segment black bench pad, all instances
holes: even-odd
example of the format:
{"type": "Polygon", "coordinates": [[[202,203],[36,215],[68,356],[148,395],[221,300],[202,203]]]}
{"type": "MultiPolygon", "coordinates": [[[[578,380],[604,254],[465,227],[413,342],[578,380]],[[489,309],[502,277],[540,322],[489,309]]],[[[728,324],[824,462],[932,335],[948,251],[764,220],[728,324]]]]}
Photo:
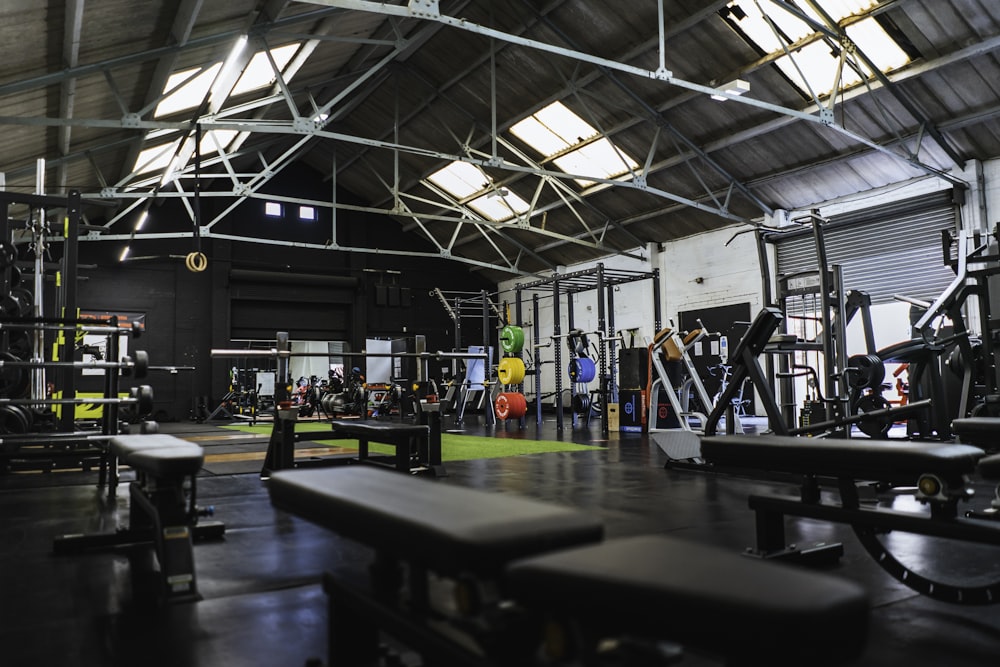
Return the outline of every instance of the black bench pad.
{"type": "Polygon", "coordinates": [[[397,424],[384,422],[343,421],[332,421],[331,426],[333,431],[339,436],[348,437],[362,438],[379,442],[394,443],[401,440],[407,440],[412,437],[426,437],[429,433],[429,427],[425,425],[397,424]]]}
{"type": "Polygon", "coordinates": [[[622,631],[703,647],[716,652],[734,651],[741,664],[775,664],[775,660],[786,663],[817,664],[825,659],[840,660],[858,655],[864,644],[868,619],[868,602],[864,590],[854,583],[827,575],[747,558],[734,553],[665,536],[645,536],[615,540],[517,561],[507,569],[508,591],[519,604],[590,620],[600,628],[622,631]],[[747,660],[756,653],[765,663],[747,660]]]}
{"type": "Polygon", "coordinates": [[[139,435],[123,435],[110,438],[110,450],[122,463],[157,477],[192,475],[199,471],[204,461],[204,453],[202,447],[176,437],[165,434],[143,434],[139,435]]]}
{"type": "Polygon", "coordinates": [[[921,474],[934,473],[952,482],[974,472],[978,461],[986,453],[980,448],[957,444],[904,442],[853,439],[849,440],[820,439],[772,435],[753,436],[714,436],[701,438],[701,452],[704,459],[717,465],[752,468],[780,472],[883,481],[901,485],[913,485],[921,474]]]}
{"type": "Polygon", "coordinates": [[[952,421],[952,430],[964,443],[991,449],[1000,448],[1000,417],[969,417],[967,418],[957,418],[952,421]]]}
{"type": "Polygon", "coordinates": [[[604,533],[600,520],[574,509],[504,494],[480,491],[397,474],[375,468],[350,466],[343,468],[305,469],[276,472],[269,481],[269,492],[274,505],[361,543],[425,565],[445,575],[469,572],[495,575],[511,560],[567,547],[599,541],[604,533]]]}

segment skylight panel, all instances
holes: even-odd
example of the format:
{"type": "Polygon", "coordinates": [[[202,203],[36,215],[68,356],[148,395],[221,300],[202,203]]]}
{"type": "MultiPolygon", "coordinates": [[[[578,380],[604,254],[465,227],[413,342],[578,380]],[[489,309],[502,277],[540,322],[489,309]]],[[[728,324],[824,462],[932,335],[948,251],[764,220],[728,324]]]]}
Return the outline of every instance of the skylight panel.
{"type": "Polygon", "coordinates": [[[164,92],[176,89],[159,102],[154,113],[154,117],[160,117],[199,106],[207,95],[222,65],[221,63],[215,63],[183,84],[181,84],[200,68],[190,69],[170,75],[164,87],[164,92]]]}
{"type": "Polygon", "coordinates": [[[598,135],[598,131],[561,103],[556,101],[509,128],[512,133],[546,157],[550,157],[598,135]]]}
{"type": "MultiPolygon", "coordinates": [[[[245,67],[241,76],[233,88],[230,95],[239,95],[272,85],[276,82],[276,76],[265,51],[260,51],[253,56],[245,67]]],[[[291,60],[300,45],[294,43],[272,49],[270,52],[278,71],[283,71],[291,60]]]]}
{"type": "Polygon", "coordinates": [[[177,140],[167,144],[163,144],[143,149],[138,156],[132,171],[138,174],[156,171],[163,171],[170,163],[174,156],[177,146],[177,140]]]}
{"type": "Polygon", "coordinates": [[[469,202],[468,206],[486,218],[496,222],[504,222],[523,214],[529,210],[529,204],[517,194],[502,188],[499,192],[495,191],[479,197],[469,202]]]}
{"type": "MultiPolygon", "coordinates": [[[[762,2],[759,6],[764,9],[779,34],[772,27],[761,13],[756,2],[748,0],[735,0],[727,6],[727,15],[751,42],[767,54],[783,53],[785,48],[816,32],[805,22],[772,2],[762,2]]],[[[826,95],[832,92],[840,57],[827,43],[818,40],[792,52],[795,64],[787,54],[776,57],[775,64],[804,93],[811,92],[817,95],[826,95]]],[[[909,63],[909,57],[872,17],[868,17],[846,27],[847,34],[865,55],[884,73],[909,63]]],[[[820,0],[821,7],[833,19],[839,22],[848,17],[860,15],[877,4],[871,0],[820,0]]],[[[862,75],[845,63],[840,84],[842,88],[861,83],[862,75]]],[[[799,7],[817,23],[824,24],[823,20],[808,4],[800,3],[799,7]]]]}
{"type": "Polygon", "coordinates": [[[456,161],[429,176],[427,180],[431,181],[458,199],[463,199],[473,195],[485,189],[489,183],[489,178],[475,166],[469,163],[456,161]]]}
{"type": "Polygon", "coordinates": [[[202,157],[218,152],[220,146],[225,151],[239,132],[233,130],[212,130],[203,134],[199,146],[199,150],[202,157]]]}
{"type": "MultiPolygon", "coordinates": [[[[601,138],[565,155],[552,159],[554,163],[562,170],[576,175],[593,176],[598,178],[611,179],[637,168],[638,164],[635,160],[615,147],[607,138],[601,138]]],[[[581,179],[574,179],[579,184],[584,187],[591,185],[592,181],[581,179]]]]}

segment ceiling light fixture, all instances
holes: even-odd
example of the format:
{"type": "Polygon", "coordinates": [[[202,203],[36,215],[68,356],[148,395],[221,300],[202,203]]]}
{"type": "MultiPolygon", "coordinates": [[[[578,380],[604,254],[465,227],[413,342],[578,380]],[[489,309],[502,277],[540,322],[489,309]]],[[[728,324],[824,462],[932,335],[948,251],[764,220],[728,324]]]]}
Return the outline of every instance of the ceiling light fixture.
{"type": "Polygon", "coordinates": [[[718,94],[711,95],[711,99],[720,101],[724,101],[731,96],[740,96],[750,91],[750,82],[740,79],[736,79],[714,89],[718,94]]]}

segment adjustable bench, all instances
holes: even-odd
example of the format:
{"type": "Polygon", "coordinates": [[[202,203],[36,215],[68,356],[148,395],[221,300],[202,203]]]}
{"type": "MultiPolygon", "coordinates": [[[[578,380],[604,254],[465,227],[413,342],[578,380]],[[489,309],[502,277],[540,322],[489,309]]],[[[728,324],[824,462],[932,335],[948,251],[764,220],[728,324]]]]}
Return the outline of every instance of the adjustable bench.
{"type": "Polygon", "coordinates": [[[954,419],[951,424],[952,432],[956,435],[960,442],[979,447],[987,451],[993,452],[1000,451],[1000,417],[969,417],[954,419]]]}
{"type": "Polygon", "coordinates": [[[962,586],[931,580],[901,564],[877,537],[890,530],[1000,546],[1000,524],[971,511],[959,517],[958,504],[972,499],[971,478],[1000,479],[1000,456],[985,457],[983,449],[961,444],[803,438],[777,435],[704,437],[701,442],[701,455],[710,463],[726,467],[741,467],[803,476],[799,496],[750,495],[749,505],[757,514],[757,545],[754,553],[763,558],[827,559],[842,554],[842,544],[786,546],[783,518],[788,515],[849,524],[865,548],[888,573],[920,593],[944,601],[973,604],[1000,602],[1000,582],[962,586]],[[916,487],[914,498],[930,508],[922,513],[862,504],[860,487],[870,488],[875,487],[916,487]],[[839,501],[822,493],[820,479],[835,478],[839,501]]]}
{"type": "Polygon", "coordinates": [[[142,544],[152,545],[159,570],[157,595],[159,602],[199,600],[194,569],[193,540],[222,537],[224,525],[218,522],[205,522],[198,524],[199,511],[196,505],[196,475],[200,471],[204,457],[201,447],[173,436],[157,434],[115,436],[110,439],[109,450],[116,470],[118,462],[127,465],[136,472],[136,480],[130,483],[129,527],[110,534],[76,534],[56,537],[53,546],[55,554],[64,554],[142,544]]]}
{"type": "Polygon", "coordinates": [[[573,509],[518,497],[386,474],[374,468],[332,469],[276,472],[268,484],[273,505],[373,548],[375,555],[368,586],[347,575],[328,574],[323,578],[330,605],[329,664],[374,664],[381,630],[423,655],[427,663],[454,665],[534,665],[546,618],[569,627],[566,635],[578,637],[577,664],[597,665],[603,638],[636,639],[618,644],[640,654],[643,664],[667,664],[653,648],[661,639],[699,648],[746,664],[816,664],[854,658],[865,640],[868,611],[866,596],[856,585],[827,576],[744,559],[737,555],[660,536],[601,541],[604,529],[599,519],[573,509]],[[442,602],[437,590],[451,586],[454,603],[442,602]]]}
{"type": "MultiPolygon", "coordinates": [[[[331,426],[335,438],[357,439],[359,443],[358,462],[388,465],[398,471],[413,473],[426,473],[441,477],[444,473],[441,450],[440,422],[438,420],[436,429],[431,425],[402,424],[389,422],[354,420],[333,420],[331,426]],[[395,454],[391,456],[374,456],[369,453],[369,442],[388,444],[395,448],[395,454]]],[[[436,413],[432,418],[441,419],[436,413]]]]}

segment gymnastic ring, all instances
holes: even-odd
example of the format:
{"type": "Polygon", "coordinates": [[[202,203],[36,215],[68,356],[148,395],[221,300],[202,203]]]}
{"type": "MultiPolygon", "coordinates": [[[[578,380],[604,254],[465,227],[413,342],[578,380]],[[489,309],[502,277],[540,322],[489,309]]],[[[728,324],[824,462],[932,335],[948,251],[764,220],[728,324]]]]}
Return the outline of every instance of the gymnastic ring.
{"type": "Polygon", "coordinates": [[[185,263],[188,270],[192,272],[202,272],[208,267],[208,261],[206,255],[201,252],[190,252],[185,259],[185,263]]]}
{"type": "Polygon", "coordinates": [[[596,376],[596,367],[594,361],[587,357],[580,357],[575,359],[571,360],[568,370],[569,377],[573,382],[586,383],[593,381],[596,376]]]}
{"type": "Polygon", "coordinates": [[[524,363],[520,358],[512,357],[504,357],[500,362],[498,369],[498,377],[502,385],[515,385],[523,382],[525,375],[525,368],[524,363]]]}
{"type": "Polygon", "coordinates": [[[524,332],[521,327],[512,325],[505,325],[501,331],[500,342],[503,352],[509,354],[517,354],[523,349],[524,341],[524,332]]]}

